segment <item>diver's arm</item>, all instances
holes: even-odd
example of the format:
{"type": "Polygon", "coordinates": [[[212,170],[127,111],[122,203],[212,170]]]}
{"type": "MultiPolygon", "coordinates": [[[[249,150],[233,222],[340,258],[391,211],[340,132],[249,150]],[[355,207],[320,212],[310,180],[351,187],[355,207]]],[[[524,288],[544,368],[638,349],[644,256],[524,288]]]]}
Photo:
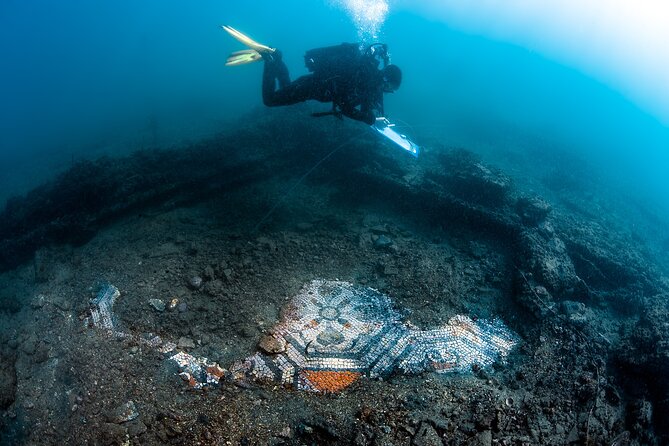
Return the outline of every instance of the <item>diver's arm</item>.
{"type": "Polygon", "coordinates": [[[376,120],[376,116],[374,112],[370,109],[366,110],[360,110],[354,107],[348,106],[342,106],[341,109],[342,114],[352,119],[367,123],[369,125],[373,125],[376,120]]]}
{"type": "Polygon", "coordinates": [[[369,100],[362,103],[360,107],[360,114],[366,118],[364,119],[359,119],[364,122],[370,125],[374,125],[377,118],[384,117],[383,102],[383,93],[380,91],[376,91],[370,98],[369,100]]]}
{"type": "Polygon", "coordinates": [[[349,103],[340,105],[340,109],[344,115],[351,118],[368,124],[369,125],[374,125],[377,117],[381,117],[384,116],[383,111],[383,96],[382,92],[376,92],[369,100],[365,101],[361,104],[359,109],[349,103]]]}

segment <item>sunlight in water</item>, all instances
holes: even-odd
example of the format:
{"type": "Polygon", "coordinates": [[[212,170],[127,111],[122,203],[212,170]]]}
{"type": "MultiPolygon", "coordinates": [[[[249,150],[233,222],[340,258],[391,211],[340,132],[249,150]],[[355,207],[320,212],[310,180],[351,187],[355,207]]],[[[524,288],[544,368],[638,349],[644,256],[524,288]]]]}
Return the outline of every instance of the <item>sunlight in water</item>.
{"type": "Polygon", "coordinates": [[[639,0],[632,2],[621,0],[546,0],[539,2],[528,0],[482,0],[478,2],[463,0],[394,0],[393,5],[394,12],[402,9],[420,13],[432,19],[443,20],[454,27],[487,37],[515,43],[581,70],[615,89],[669,125],[669,91],[666,87],[669,73],[669,3],[663,0],[639,0]]]}

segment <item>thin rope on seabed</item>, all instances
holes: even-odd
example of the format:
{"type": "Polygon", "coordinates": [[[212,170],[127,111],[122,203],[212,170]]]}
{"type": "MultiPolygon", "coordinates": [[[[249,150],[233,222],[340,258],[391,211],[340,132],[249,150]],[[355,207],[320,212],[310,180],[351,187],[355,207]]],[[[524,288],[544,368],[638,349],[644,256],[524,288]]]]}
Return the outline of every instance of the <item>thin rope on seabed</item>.
{"type": "Polygon", "coordinates": [[[360,132],[347,140],[328,153],[304,174],[298,179],[296,183],[291,186],[263,217],[254,227],[252,232],[257,232],[258,230],[274,212],[292,193],[308,176],[324,162],[338,151],[363,135],[364,132],[360,132]]]}

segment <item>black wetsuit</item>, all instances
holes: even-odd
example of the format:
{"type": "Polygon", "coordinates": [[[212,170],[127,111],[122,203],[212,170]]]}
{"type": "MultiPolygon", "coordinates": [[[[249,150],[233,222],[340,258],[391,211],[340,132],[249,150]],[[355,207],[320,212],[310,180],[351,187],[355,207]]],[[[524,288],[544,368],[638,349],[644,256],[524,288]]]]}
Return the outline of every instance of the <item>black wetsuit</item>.
{"type": "Polygon", "coordinates": [[[383,116],[383,76],[375,60],[362,58],[353,66],[338,74],[316,73],[305,75],[291,82],[287,68],[281,58],[280,53],[271,58],[266,58],[263,75],[262,95],[264,104],[268,106],[276,106],[289,105],[310,100],[316,100],[322,102],[332,102],[335,111],[353,119],[373,125],[377,117],[383,116]]]}

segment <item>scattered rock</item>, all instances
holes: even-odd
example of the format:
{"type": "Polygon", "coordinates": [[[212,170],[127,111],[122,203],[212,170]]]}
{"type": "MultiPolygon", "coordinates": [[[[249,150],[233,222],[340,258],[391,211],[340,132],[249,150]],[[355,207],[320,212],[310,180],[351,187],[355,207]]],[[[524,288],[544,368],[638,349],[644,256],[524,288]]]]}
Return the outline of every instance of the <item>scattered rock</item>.
{"type": "Polygon", "coordinates": [[[136,419],[139,415],[139,414],[133,401],[128,401],[106,414],[107,422],[112,423],[120,424],[136,419]]]}
{"type": "Polygon", "coordinates": [[[472,153],[465,151],[458,151],[449,154],[445,154],[442,159],[446,173],[445,177],[441,179],[447,187],[450,193],[469,202],[495,207],[503,205],[511,188],[511,179],[498,170],[485,165],[476,158],[472,153]]]}
{"type": "Polygon", "coordinates": [[[198,290],[202,287],[203,283],[203,278],[198,275],[194,275],[196,276],[191,276],[188,280],[188,285],[191,289],[198,290]]]}
{"type": "Polygon", "coordinates": [[[384,235],[379,235],[374,241],[374,247],[378,249],[388,249],[392,246],[394,242],[391,239],[384,235]]]}
{"type": "Polygon", "coordinates": [[[546,236],[536,229],[528,230],[521,232],[522,255],[520,259],[524,266],[535,275],[539,282],[552,292],[560,294],[572,292],[580,286],[581,281],[576,274],[575,267],[563,241],[555,236],[546,236]]]}
{"type": "Polygon", "coordinates": [[[633,406],[633,413],[636,419],[635,421],[639,423],[642,427],[646,428],[651,425],[653,416],[653,411],[652,404],[648,401],[644,399],[636,401],[633,406]]]}
{"type": "Polygon", "coordinates": [[[530,226],[536,226],[547,218],[552,209],[549,203],[537,197],[521,197],[516,204],[516,210],[523,223],[530,226]]]}
{"type": "Polygon", "coordinates": [[[177,347],[181,349],[191,349],[195,348],[195,342],[191,339],[187,337],[180,337],[178,341],[177,347]]]}
{"type": "Polygon", "coordinates": [[[209,266],[208,266],[204,269],[203,274],[204,279],[211,281],[212,280],[215,278],[215,273],[213,267],[209,266]]]}
{"type": "Polygon", "coordinates": [[[580,442],[578,428],[575,424],[570,431],[565,442],[567,444],[576,444],[580,442]]]}
{"type": "Polygon", "coordinates": [[[184,313],[188,311],[188,307],[187,303],[183,302],[182,302],[177,305],[177,311],[180,313],[184,313]]]}
{"type": "Polygon", "coordinates": [[[293,437],[293,433],[291,428],[289,426],[285,426],[279,433],[277,436],[280,437],[289,439],[293,437]]]}
{"type": "Polygon", "coordinates": [[[492,444],[492,432],[489,430],[484,430],[486,431],[479,432],[476,436],[475,440],[472,444],[472,446],[491,446],[492,444]]]}
{"type": "Polygon", "coordinates": [[[43,307],[46,302],[46,296],[43,294],[39,294],[35,296],[31,302],[31,307],[34,309],[38,309],[43,307]]]}
{"type": "Polygon", "coordinates": [[[172,298],[167,306],[167,309],[171,311],[172,311],[177,308],[177,306],[179,303],[179,299],[177,298],[172,298]]]}
{"type": "Polygon", "coordinates": [[[54,306],[63,311],[69,311],[71,308],[71,303],[65,296],[59,295],[55,297],[54,298],[52,302],[54,306]]]}
{"type": "Polygon", "coordinates": [[[261,350],[268,354],[276,354],[284,352],[286,349],[286,341],[282,338],[277,338],[271,335],[265,335],[260,341],[258,345],[261,350]]]}
{"type": "Polygon", "coordinates": [[[561,303],[562,311],[567,317],[570,322],[577,326],[581,326],[585,325],[588,321],[588,310],[585,304],[581,302],[578,302],[566,300],[561,303]]]}
{"type": "Polygon", "coordinates": [[[22,349],[25,354],[31,355],[35,352],[38,342],[37,335],[33,334],[25,340],[22,345],[22,349]]]}
{"type": "Polygon", "coordinates": [[[394,276],[399,275],[399,269],[396,267],[386,265],[383,270],[383,274],[387,276],[394,276]]]}
{"type": "Polygon", "coordinates": [[[134,421],[129,422],[127,426],[127,431],[129,436],[134,437],[138,436],[142,434],[147,431],[147,426],[140,420],[132,420],[134,421]]]}
{"type": "Polygon", "coordinates": [[[435,429],[427,422],[422,422],[415,436],[413,437],[412,442],[412,446],[442,446],[442,441],[435,429]]]}
{"type": "Polygon", "coordinates": [[[262,247],[272,252],[278,250],[274,241],[266,237],[258,237],[257,240],[258,244],[262,247]]]}
{"type": "Polygon", "coordinates": [[[161,312],[165,311],[166,307],[166,305],[162,300],[158,299],[151,299],[148,301],[149,305],[159,312],[161,312]]]}
{"type": "Polygon", "coordinates": [[[211,281],[207,282],[203,288],[204,291],[212,296],[218,296],[224,292],[224,283],[220,280],[216,279],[211,281]]]}
{"type": "Polygon", "coordinates": [[[50,350],[48,346],[45,342],[41,341],[37,346],[34,354],[32,359],[34,363],[38,364],[46,361],[49,357],[49,352],[50,350]]]}
{"type": "Polygon", "coordinates": [[[101,426],[100,433],[105,445],[111,445],[122,444],[125,439],[126,435],[126,428],[121,425],[113,423],[105,423],[101,426]]]}

